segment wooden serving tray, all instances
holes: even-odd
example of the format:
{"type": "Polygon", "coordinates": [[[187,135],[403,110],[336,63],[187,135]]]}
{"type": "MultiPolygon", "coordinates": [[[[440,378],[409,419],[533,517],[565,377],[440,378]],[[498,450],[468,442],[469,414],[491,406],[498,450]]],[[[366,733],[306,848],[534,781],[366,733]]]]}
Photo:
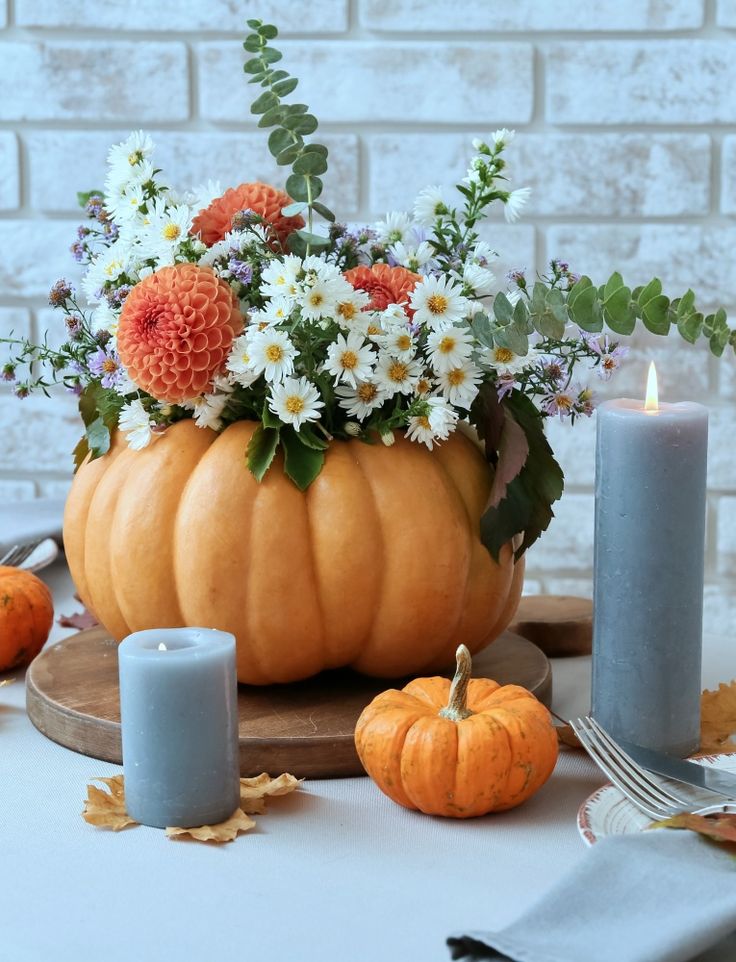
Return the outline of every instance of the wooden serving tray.
{"type": "MultiPolygon", "coordinates": [[[[276,774],[287,771],[299,777],[338,777],[364,774],[354,746],[354,726],[361,711],[381,690],[405,685],[406,679],[394,680],[370,678],[347,670],[327,672],[301,683],[267,687],[239,686],[241,776],[252,776],[264,771],[276,774]]],[[[31,720],[38,730],[54,741],[77,752],[117,764],[121,762],[117,645],[101,626],[85,630],[45,649],[32,663],[26,675],[27,710],[31,720]]],[[[502,684],[519,684],[533,692],[547,706],[551,699],[551,667],[546,657],[532,642],[507,632],[472,660],[474,677],[490,677],[502,684]]]]}

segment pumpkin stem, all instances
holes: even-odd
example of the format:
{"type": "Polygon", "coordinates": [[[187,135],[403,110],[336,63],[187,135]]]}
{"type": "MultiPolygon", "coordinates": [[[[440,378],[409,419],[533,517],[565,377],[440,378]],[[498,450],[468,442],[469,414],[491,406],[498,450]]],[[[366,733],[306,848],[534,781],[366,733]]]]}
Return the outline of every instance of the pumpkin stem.
{"type": "Polygon", "coordinates": [[[457,669],[452,682],[447,706],[439,711],[439,715],[454,721],[460,721],[472,715],[472,711],[467,708],[467,692],[471,674],[472,663],[470,653],[466,645],[461,645],[457,648],[456,655],[457,669]]]}

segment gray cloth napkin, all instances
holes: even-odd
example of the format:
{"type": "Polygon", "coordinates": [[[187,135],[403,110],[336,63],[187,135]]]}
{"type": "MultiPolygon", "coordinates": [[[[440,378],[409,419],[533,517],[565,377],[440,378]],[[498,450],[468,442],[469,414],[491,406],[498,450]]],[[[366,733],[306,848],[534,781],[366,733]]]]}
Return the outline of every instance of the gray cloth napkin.
{"type": "Polygon", "coordinates": [[[0,505],[0,555],[16,544],[23,544],[51,537],[61,546],[62,540],[62,524],[65,499],[39,499],[25,502],[11,502],[0,505]]]}
{"type": "Polygon", "coordinates": [[[687,962],[736,930],[736,858],[722,846],[685,831],[653,830],[637,835],[609,837],[599,841],[553,889],[511,925],[497,932],[474,931],[447,939],[454,959],[476,960],[510,958],[518,962],[687,962]]]}

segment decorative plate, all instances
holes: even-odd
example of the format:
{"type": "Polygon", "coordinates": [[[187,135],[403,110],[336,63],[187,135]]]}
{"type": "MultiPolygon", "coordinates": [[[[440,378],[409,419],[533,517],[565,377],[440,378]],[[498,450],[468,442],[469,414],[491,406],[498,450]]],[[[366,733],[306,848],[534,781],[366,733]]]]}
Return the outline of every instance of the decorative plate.
{"type": "Polygon", "coordinates": [[[56,559],[60,550],[58,544],[51,538],[47,538],[41,542],[33,552],[20,566],[22,569],[35,572],[44,568],[52,564],[56,559]]]}
{"type": "MultiPolygon", "coordinates": [[[[649,817],[641,812],[615,787],[611,783],[607,783],[593,793],[583,802],[578,811],[577,823],[580,834],[586,844],[591,845],[605,836],[623,834],[631,834],[645,830],[652,821],[649,817]]],[[[736,754],[721,754],[691,759],[704,765],[736,773],[736,754]]],[[[697,793],[696,788],[662,778],[663,785],[671,784],[672,789],[689,790],[697,793]]]]}

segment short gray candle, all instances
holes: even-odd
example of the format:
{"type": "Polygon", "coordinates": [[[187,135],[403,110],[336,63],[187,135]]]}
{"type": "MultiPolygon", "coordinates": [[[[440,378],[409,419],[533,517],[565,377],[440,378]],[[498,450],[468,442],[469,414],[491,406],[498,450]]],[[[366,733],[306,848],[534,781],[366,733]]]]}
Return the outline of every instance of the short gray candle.
{"type": "Polygon", "coordinates": [[[190,827],[221,822],[229,817],[239,806],[239,769],[237,691],[234,635],[201,627],[172,629],[152,629],[133,633],[123,640],[118,649],[121,709],[122,746],[127,814],[142,824],[158,827],[190,827]]]}
{"type": "Polygon", "coordinates": [[[592,712],[597,720],[615,737],[678,756],[687,755],[699,747],[706,478],[708,412],[696,403],[661,404],[655,410],[645,410],[644,402],[624,399],[602,403],[597,413],[592,712]]]}

